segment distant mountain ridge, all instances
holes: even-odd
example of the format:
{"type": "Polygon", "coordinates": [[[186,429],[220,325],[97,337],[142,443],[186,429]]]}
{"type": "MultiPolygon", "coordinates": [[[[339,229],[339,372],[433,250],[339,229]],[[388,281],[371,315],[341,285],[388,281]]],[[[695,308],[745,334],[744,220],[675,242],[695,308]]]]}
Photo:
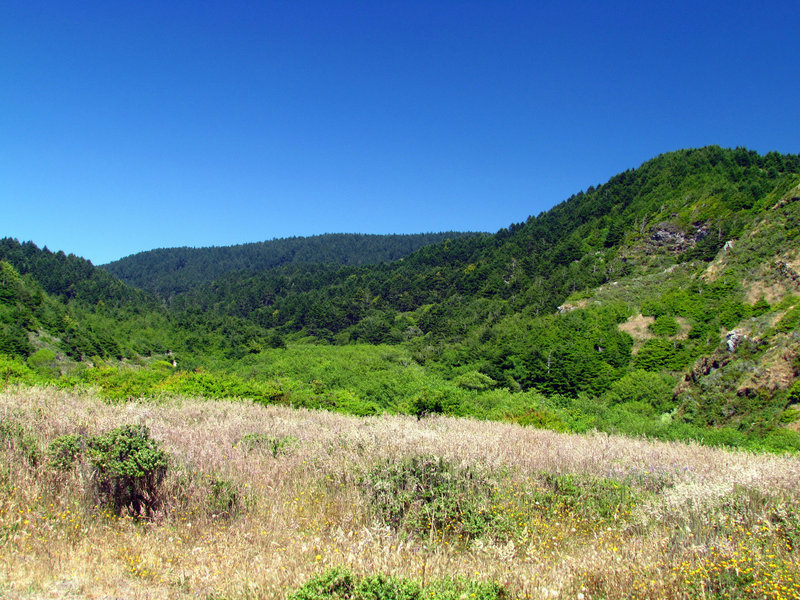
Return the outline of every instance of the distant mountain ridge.
{"type": "Polygon", "coordinates": [[[295,263],[310,264],[364,265],[393,261],[406,256],[425,246],[460,237],[481,235],[473,232],[451,232],[387,235],[340,233],[301,237],[291,237],[237,245],[195,248],[185,247],[156,249],[135,254],[101,266],[105,270],[132,286],[167,297],[199,287],[231,272],[257,272],[295,263]]]}

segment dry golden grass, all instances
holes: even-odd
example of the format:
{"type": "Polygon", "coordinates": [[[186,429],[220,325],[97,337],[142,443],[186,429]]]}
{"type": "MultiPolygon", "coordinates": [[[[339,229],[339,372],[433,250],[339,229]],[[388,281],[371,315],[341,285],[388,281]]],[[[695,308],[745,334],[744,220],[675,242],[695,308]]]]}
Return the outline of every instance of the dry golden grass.
{"type": "Polygon", "coordinates": [[[577,436],[504,424],[445,418],[416,419],[396,416],[361,418],[236,402],[217,402],[183,399],[110,405],[93,396],[48,389],[10,389],[0,394],[0,421],[23,423],[43,451],[54,438],[70,432],[100,433],[125,424],[144,423],[173,458],[164,487],[165,502],[155,518],[137,521],[90,505],[86,472],[56,473],[42,460],[34,467],[13,443],[0,439],[0,598],[113,598],[140,599],[283,598],[315,573],[342,564],[363,575],[378,572],[427,580],[456,574],[502,582],[514,598],[662,598],[725,597],[727,580],[737,578],[741,598],[800,598],[800,559],[790,537],[792,516],[779,513],[798,506],[800,458],[724,451],[701,446],[620,438],[602,434],[577,436]],[[441,456],[456,464],[501,474],[495,509],[514,521],[515,533],[502,539],[480,538],[469,543],[435,536],[404,536],[373,520],[360,489],[360,476],[378,461],[424,454],[441,456]],[[581,508],[551,510],[526,504],[526,491],[539,473],[589,475],[627,483],[640,494],[635,507],[609,519],[589,520],[581,508]],[[296,438],[285,454],[247,448],[241,439],[253,433],[296,438]],[[222,482],[223,495],[236,493],[239,507],[227,513],[212,501],[212,482],[222,482]]]}
{"type": "Polygon", "coordinates": [[[643,344],[647,340],[655,337],[648,327],[654,323],[655,318],[651,316],[644,316],[640,314],[635,314],[630,317],[624,322],[618,325],[619,330],[630,335],[634,341],[634,350],[637,351],[643,344]]]}

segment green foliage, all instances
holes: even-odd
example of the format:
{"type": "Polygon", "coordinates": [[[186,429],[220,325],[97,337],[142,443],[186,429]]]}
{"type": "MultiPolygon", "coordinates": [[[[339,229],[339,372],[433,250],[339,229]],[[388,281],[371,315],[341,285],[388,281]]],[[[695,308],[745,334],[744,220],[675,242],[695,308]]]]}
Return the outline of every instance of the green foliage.
{"type": "Polygon", "coordinates": [[[651,372],[642,370],[634,370],[612,384],[604,396],[605,400],[611,404],[634,403],[644,403],[655,411],[662,412],[668,409],[673,402],[672,395],[675,379],[668,374],[651,372]]]}
{"type": "Polygon", "coordinates": [[[118,512],[128,508],[134,515],[153,512],[160,503],[159,488],[168,467],[168,457],[156,441],[150,438],[149,430],[144,425],[126,425],[87,440],[87,453],[89,462],[95,470],[94,483],[101,502],[105,502],[118,512]]]}
{"type": "Polygon", "coordinates": [[[478,371],[474,370],[458,376],[454,379],[454,383],[460,387],[466,389],[483,391],[495,387],[496,383],[492,378],[478,371]]]}
{"type": "Polygon", "coordinates": [[[757,285],[780,290],[794,268],[783,261],[800,237],[800,202],[796,202],[800,157],[707,147],[665,154],[572,197],[548,211],[490,235],[421,236],[417,247],[406,237],[324,236],[221,249],[155,251],[109,266],[162,294],[160,299],[130,288],[82,259],[8,239],[0,240],[0,384],[52,382],[64,370],[57,384],[93,387],[111,401],[175,394],[212,398],[235,397],[364,415],[386,412],[440,413],[502,419],[561,430],[584,431],[592,429],[671,438],[689,437],[711,443],[792,448],[793,434],[779,428],[787,393],[760,385],[765,349],[780,343],[787,354],[800,321],[796,298],[744,304],[757,285]],[[633,356],[633,338],[619,329],[622,322],[638,312],[655,317],[651,338],[633,356]],[[735,327],[756,332],[764,341],[741,345],[731,356],[720,345],[722,333],[735,327]],[[666,388],[679,371],[686,378],[674,407],[666,388]],[[376,246],[390,241],[389,257],[376,246]],[[716,258],[713,273],[702,263],[716,258]],[[786,311],[771,330],[776,311],[786,311]],[[677,323],[690,329],[685,340],[677,323]],[[125,368],[109,368],[124,359],[125,368]]]}
{"type": "Polygon", "coordinates": [[[13,356],[28,356],[32,351],[32,347],[29,341],[27,332],[23,327],[16,323],[0,323],[0,352],[13,356]]]}
{"type": "Polygon", "coordinates": [[[455,466],[443,458],[423,455],[409,457],[399,462],[387,461],[374,466],[363,479],[362,488],[377,518],[383,523],[412,536],[436,535],[464,539],[479,537],[488,530],[494,518],[490,510],[494,489],[491,481],[483,474],[472,469],[455,466]]]}
{"type": "Polygon", "coordinates": [[[646,341],[639,350],[634,360],[634,364],[637,368],[655,372],[663,370],[676,371],[682,369],[688,362],[689,356],[684,352],[684,348],[681,342],[660,338],[655,338],[646,341]]]}
{"type": "Polygon", "coordinates": [[[216,477],[210,477],[209,483],[208,510],[216,517],[229,518],[235,516],[241,508],[242,504],[241,494],[234,483],[230,481],[216,477]]]}
{"type": "Polygon", "coordinates": [[[56,362],[56,353],[51,349],[47,348],[43,348],[38,350],[28,358],[27,362],[30,367],[40,375],[48,377],[53,377],[59,374],[56,362]]]}
{"type": "Polygon", "coordinates": [[[283,391],[276,383],[265,381],[246,380],[236,376],[223,373],[211,373],[203,370],[195,371],[174,371],[170,368],[164,368],[157,361],[153,368],[122,368],[102,367],[85,370],[79,375],[84,383],[98,389],[104,398],[115,401],[120,401],[164,395],[182,395],[217,399],[224,398],[246,398],[262,404],[273,404],[283,400],[283,391]]]}
{"type": "Polygon", "coordinates": [[[458,411],[459,405],[450,397],[440,390],[428,390],[426,389],[414,396],[411,400],[409,412],[414,415],[419,419],[430,415],[447,413],[452,414],[458,411]]]}
{"type": "Polygon", "coordinates": [[[165,298],[211,282],[230,272],[245,271],[265,271],[288,263],[311,264],[328,263],[346,265],[376,264],[399,259],[424,246],[459,237],[476,235],[456,232],[401,235],[329,234],[306,237],[294,237],[226,247],[158,249],[139,253],[108,264],[102,267],[131,285],[156,293],[165,298]]]}
{"type": "Polygon", "coordinates": [[[674,318],[668,315],[659,315],[652,324],[649,325],[649,329],[656,335],[663,336],[673,336],[677,334],[679,330],[679,324],[674,318]]]}
{"type": "Polygon", "coordinates": [[[550,430],[564,432],[569,431],[569,427],[556,412],[543,406],[542,408],[533,408],[528,410],[523,414],[518,416],[514,416],[511,420],[521,425],[550,430]]]}
{"type": "Polygon", "coordinates": [[[109,400],[122,401],[154,395],[156,386],[165,380],[166,374],[159,370],[155,371],[147,369],[130,369],[106,367],[100,367],[86,371],[82,374],[87,384],[97,388],[103,396],[109,400]]]}
{"type": "Polygon", "coordinates": [[[789,404],[800,404],[800,379],[796,380],[790,388],[788,393],[787,400],[789,404]]]}
{"type": "Polygon", "coordinates": [[[424,586],[413,580],[386,576],[381,574],[362,576],[355,575],[345,568],[337,567],[316,575],[298,589],[289,595],[289,600],[462,600],[466,598],[477,600],[502,600],[508,597],[504,589],[499,583],[481,582],[464,578],[444,579],[431,582],[424,586]]]}
{"type": "Polygon", "coordinates": [[[66,434],[57,438],[50,443],[47,452],[49,466],[54,469],[60,471],[67,471],[71,470],[81,454],[84,448],[86,442],[83,436],[79,434],[66,434]]]}
{"type": "Polygon", "coordinates": [[[791,331],[797,330],[800,323],[800,306],[794,306],[791,310],[787,311],[775,325],[774,330],[779,333],[787,333],[791,331]]]}
{"type": "Polygon", "coordinates": [[[26,383],[31,384],[36,382],[36,374],[30,369],[26,363],[17,358],[10,357],[0,354],[0,386],[16,383],[26,383]]]}
{"type": "Polygon", "coordinates": [[[354,392],[349,390],[334,390],[316,398],[314,401],[303,402],[304,406],[316,408],[321,408],[358,416],[364,416],[380,414],[382,410],[380,406],[373,402],[364,400],[354,392]]]}
{"type": "Polygon", "coordinates": [[[591,520],[617,520],[623,515],[628,514],[635,504],[640,500],[641,494],[628,484],[613,479],[596,477],[580,474],[563,474],[541,473],[539,480],[543,486],[531,492],[534,502],[552,512],[576,512],[591,520]]]}

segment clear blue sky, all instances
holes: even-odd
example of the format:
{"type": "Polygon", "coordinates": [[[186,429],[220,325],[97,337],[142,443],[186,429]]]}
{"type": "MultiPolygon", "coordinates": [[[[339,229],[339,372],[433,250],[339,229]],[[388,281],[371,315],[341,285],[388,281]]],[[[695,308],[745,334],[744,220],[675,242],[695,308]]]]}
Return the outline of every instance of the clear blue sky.
{"type": "Polygon", "coordinates": [[[713,144],[800,153],[800,1],[592,2],[307,1],[66,1],[6,0],[0,7],[0,234],[90,258],[96,265],[154,247],[223,245],[326,232],[403,233],[449,230],[493,231],[524,219],[665,151],[713,144]]]}

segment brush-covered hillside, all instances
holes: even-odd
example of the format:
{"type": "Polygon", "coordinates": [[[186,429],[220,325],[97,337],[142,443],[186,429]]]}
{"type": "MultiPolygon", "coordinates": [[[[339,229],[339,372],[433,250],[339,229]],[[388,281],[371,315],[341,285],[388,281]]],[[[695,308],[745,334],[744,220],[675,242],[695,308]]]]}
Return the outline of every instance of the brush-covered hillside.
{"type": "MultiPolygon", "coordinates": [[[[435,413],[509,421],[563,431],[594,430],[777,450],[799,450],[800,350],[797,327],[800,320],[800,156],[708,147],[664,154],[575,195],[550,210],[492,234],[456,236],[422,247],[398,260],[376,264],[342,264],[338,261],[290,262],[260,270],[235,268],[218,277],[211,271],[197,276],[187,291],[154,297],[113,280],[128,300],[105,303],[102,297],[62,294],[46,282],[52,270],[77,290],[111,275],[93,267],[62,274],[51,253],[10,240],[0,256],[25,284],[67,311],[78,326],[111,339],[120,350],[72,351],[73,366],[58,359],[69,342],[34,311],[24,323],[14,316],[26,302],[5,291],[4,331],[22,343],[4,345],[7,380],[35,382],[55,369],[58,385],[93,387],[113,399],[187,393],[215,398],[235,396],[273,403],[359,414],[411,413],[421,417],[435,413]],[[49,267],[34,272],[16,258],[23,246],[36,262],[37,251],[49,267]],[[56,354],[49,371],[39,368],[34,355],[42,350],[56,354]]],[[[203,260],[191,267],[200,274],[203,260]]]]}

